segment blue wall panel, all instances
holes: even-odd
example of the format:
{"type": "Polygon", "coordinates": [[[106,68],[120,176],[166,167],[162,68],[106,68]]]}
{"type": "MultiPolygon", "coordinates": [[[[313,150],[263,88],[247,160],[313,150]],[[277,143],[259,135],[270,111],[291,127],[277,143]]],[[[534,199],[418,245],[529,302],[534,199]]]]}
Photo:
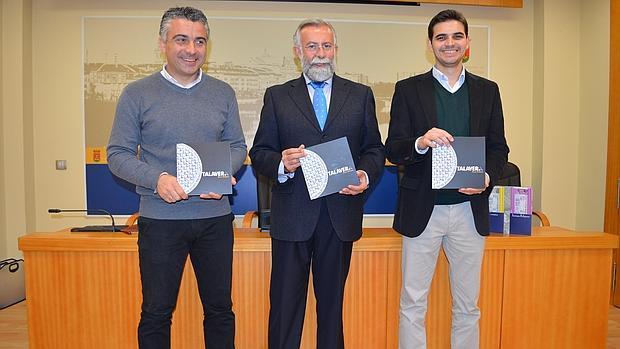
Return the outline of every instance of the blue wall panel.
{"type": "MultiPolygon", "coordinates": [[[[139,197],[136,193],[133,185],[111,174],[106,164],[86,164],[87,205],[88,209],[105,209],[116,215],[129,215],[138,211],[139,197]]],[[[367,192],[368,197],[364,209],[366,214],[392,214],[395,208],[397,193],[396,167],[386,167],[385,171],[372,191],[367,192]]],[[[233,195],[229,197],[234,215],[242,215],[249,210],[257,210],[256,178],[250,166],[245,166],[235,175],[238,183],[234,188],[233,195]]]]}
{"type": "Polygon", "coordinates": [[[377,184],[372,183],[372,190],[368,195],[364,208],[364,214],[392,214],[395,212],[397,196],[397,167],[393,166],[386,166],[382,176],[377,184]]]}
{"type": "Polygon", "coordinates": [[[139,197],[135,192],[135,186],[117,177],[112,175],[108,168],[107,164],[86,164],[87,209],[102,209],[107,210],[115,215],[130,215],[138,211],[139,201],[139,197]]]}

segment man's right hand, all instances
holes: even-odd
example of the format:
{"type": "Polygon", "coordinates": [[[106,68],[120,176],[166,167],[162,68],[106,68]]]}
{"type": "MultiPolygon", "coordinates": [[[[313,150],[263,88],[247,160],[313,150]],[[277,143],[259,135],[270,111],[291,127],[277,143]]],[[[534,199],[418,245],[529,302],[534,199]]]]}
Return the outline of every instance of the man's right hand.
{"type": "Polygon", "coordinates": [[[286,171],[286,172],[293,173],[297,168],[301,166],[299,159],[302,157],[306,156],[304,149],[305,147],[303,144],[296,148],[290,148],[282,151],[282,162],[286,171]]]}
{"type": "Polygon", "coordinates": [[[156,190],[159,196],[165,201],[169,203],[174,203],[178,201],[188,199],[188,195],[184,191],[177,181],[176,177],[168,174],[164,174],[159,177],[156,190]]]}
{"type": "Polygon", "coordinates": [[[446,131],[442,129],[436,128],[432,128],[425,133],[419,140],[416,145],[419,150],[423,150],[429,147],[434,148],[441,145],[448,145],[455,140],[454,139],[451,134],[446,131]]]}

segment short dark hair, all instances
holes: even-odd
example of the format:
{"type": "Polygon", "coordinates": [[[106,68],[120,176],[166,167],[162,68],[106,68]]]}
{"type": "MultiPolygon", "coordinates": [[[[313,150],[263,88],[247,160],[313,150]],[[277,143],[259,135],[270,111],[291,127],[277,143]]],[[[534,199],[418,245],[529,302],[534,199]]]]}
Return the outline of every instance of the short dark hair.
{"type": "Polygon", "coordinates": [[[173,8],[169,8],[163,15],[160,24],[159,33],[161,40],[165,41],[166,39],[167,33],[170,27],[170,22],[174,19],[180,18],[188,20],[192,22],[198,22],[202,23],[205,27],[208,39],[210,33],[210,29],[208,23],[207,18],[204,13],[200,10],[192,7],[175,7],[173,8]]]}
{"type": "Polygon", "coordinates": [[[440,23],[448,21],[455,20],[463,24],[466,37],[468,34],[468,24],[466,19],[463,14],[455,10],[451,9],[447,9],[440,12],[431,19],[428,26],[428,37],[431,41],[434,34],[434,26],[440,23]]]}

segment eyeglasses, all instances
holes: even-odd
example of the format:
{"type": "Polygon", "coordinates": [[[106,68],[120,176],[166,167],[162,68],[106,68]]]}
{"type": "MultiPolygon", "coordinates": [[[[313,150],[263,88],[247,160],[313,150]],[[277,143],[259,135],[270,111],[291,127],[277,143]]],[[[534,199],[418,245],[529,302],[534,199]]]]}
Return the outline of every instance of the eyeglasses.
{"type": "Polygon", "coordinates": [[[304,49],[309,52],[315,52],[319,50],[321,48],[326,52],[333,50],[334,46],[334,44],[328,42],[326,43],[319,44],[315,43],[309,43],[303,47],[305,48],[304,49]]]}

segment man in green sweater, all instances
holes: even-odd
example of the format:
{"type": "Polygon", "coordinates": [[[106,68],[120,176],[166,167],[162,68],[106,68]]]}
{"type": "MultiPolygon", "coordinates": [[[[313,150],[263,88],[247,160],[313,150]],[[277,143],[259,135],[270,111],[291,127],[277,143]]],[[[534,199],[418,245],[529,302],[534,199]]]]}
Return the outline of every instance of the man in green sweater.
{"type": "Polygon", "coordinates": [[[241,126],[235,93],[229,85],[202,73],[201,68],[205,60],[209,29],[206,16],[199,10],[187,6],[166,10],[160,25],[160,47],[167,60],[161,71],[129,84],[120,97],[107,150],[109,167],[113,174],[135,185],[140,198],[138,246],[143,299],[138,338],[140,348],[170,348],[170,328],[172,313],[175,307],[185,261],[189,253],[195,273],[204,312],[204,330],[205,344],[209,349],[234,348],[234,317],[231,298],[233,233],[232,224],[233,217],[228,199],[217,193],[209,193],[188,197],[176,179],[176,143],[198,144],[225,141],[230,143],[232,172],[238,172],[246,156],[246,146],[241,126]]]}
{"type": "Polygon", "coordinates": [[[391,108],[391,117],[386,145],[387,158],[393,163],[404,166],[405,172],[400,184],[397,209],[393,225],[394,229],[403,235],[402,254],[402,284],[400,304],[399,345],[401,349],[426,348],[425,319],[429,289],[435,269],[439,250],[443,246],[450,265],[449,270],[452,300],[452,317],[451,348],[456,349],[479,348],[479,325],[480,311],[477,304],[479,294],[481,266],[484,249],[484,237],[489,231],[488,195],[493,183],[499,176],[507,160],[508,148],[504,134],[504,122],[498,86],[493,82],[465,71],[462,60],[469,46],[468,25],[462,14],[453,10],[446,10],[437,14],[430,22],[428,28],[428,44],[435,57],[435,64],[430,72],[397,82],[391,108]],[[486,138],[486,179],[484,188],[463,188],[456,190],[431,190],[432,168],[431,149],[440,146],[449,146],[455,136],[482,136],[486,138]]]}

